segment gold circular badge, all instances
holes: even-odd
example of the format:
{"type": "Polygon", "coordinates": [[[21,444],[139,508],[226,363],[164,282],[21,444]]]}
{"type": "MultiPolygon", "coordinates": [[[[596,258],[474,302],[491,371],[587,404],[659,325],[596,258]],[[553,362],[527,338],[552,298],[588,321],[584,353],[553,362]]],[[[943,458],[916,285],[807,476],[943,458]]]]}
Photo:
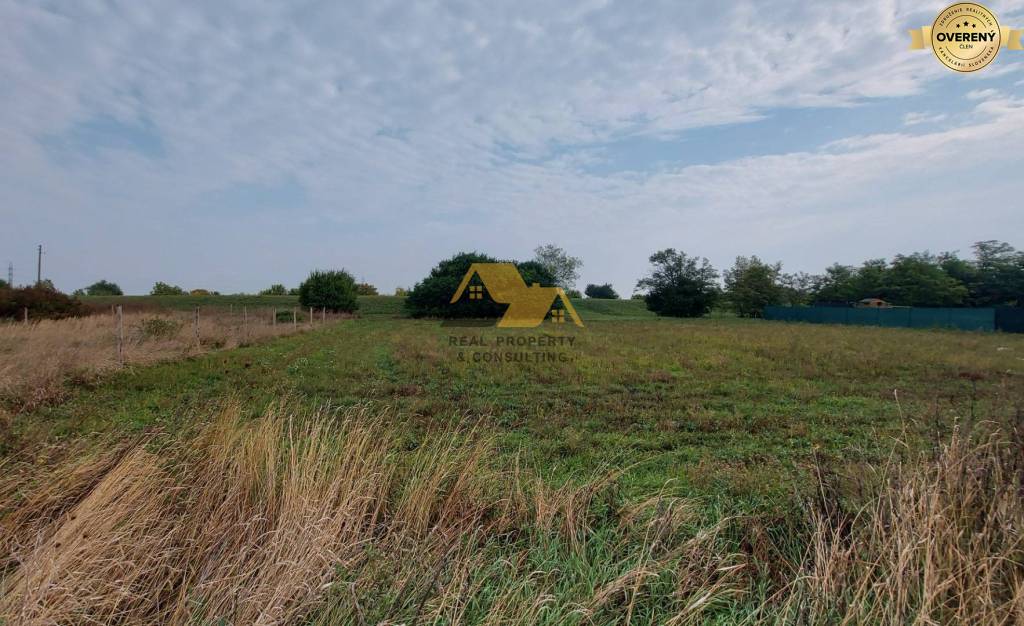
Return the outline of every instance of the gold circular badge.
{"type": "Polygon", "coordinates": [[[952,5],[940,12],[931,29],[932,48],[940,61],[949,68],[961,72],[972,72],[984,68],[997,56],[1001,43],[1001,33],[995,15],[985,7],[975,3],[962,2],[952,5]]]}

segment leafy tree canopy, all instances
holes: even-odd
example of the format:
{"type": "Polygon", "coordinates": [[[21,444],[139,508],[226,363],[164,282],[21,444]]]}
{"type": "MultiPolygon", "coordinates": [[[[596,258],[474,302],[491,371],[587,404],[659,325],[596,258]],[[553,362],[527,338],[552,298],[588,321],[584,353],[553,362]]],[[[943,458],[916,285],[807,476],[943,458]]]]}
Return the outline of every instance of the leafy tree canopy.
{"type": "Polygon", "coordinates": [[[582,258],[570,256],[563,248],[550,244],[536,247],[533,261],[543,266],[554,279],[554,284],[566,290],[574,289],[576,282],[579,278],[579,271],[583,264],[582,258]]]}
{"type": "MultiPolygon", "coordinates": [[[[477,252],[462,252],[442,261],[432,269],[429,275],[413,287],[406,297],[405,307],[413,317],[466,318],[494,318],[502,316],[507,305],[498,304],[486,297],[476,301],[465,296],[455,303],[449,303],[463,278],[473,263],[490,263],[503,262],[491,256],[477,252]]],[[[529,285],[536,283],[545,286],[555,285],[554,277],[547,267],[536,261],[517,262],[513,261],[503,261],[515,263],[524,281],[529,285]]],[[[482,285],[478,278],[474,276],[469,285],[482,285]]]]}
{"type": "Polygon", "coordinates": [[[587,285],[584,291],[585,295],[590,298],[601,299],[619,299],[619,295],[615,291],[610,283],[600,285],[592,284],[587,285]]]}
{"type": "Polygon", "coordinates": [[[185,291],[181,287],[158,281],[151,290],[150,295],[157,296],[185,295],[185,291]]]}
{"type": "Polygon", "coordinates": [[[82,289],[85,295],[92,296],[119,296],[124,295],[122,289],[115,283],[104,280],[100,280],[82,289]]]}
{"type": "Polygon", "coordinates": [[[691,257],[680,251],[669,248],[652,254],[649,260],[653,266],[649,275],[638,282],[637,290],[643,292],[648,309],[660,315],[678,317],[699,317],[707,314],[718,300],[720,290],[717,283],[718,274],[706,258],[691,257]]]}
{"type": "Polygon", "coordinates": [[[761,317],[766,306],[780,304],[784,296],[784,289],[780,283],[781,271],[781,264],[777,263],[773,265],[762,262],[757,256],[747,257],[739,256],[736,260],[734,267],[724,273],[725,293],[726,301],[734,312],[741,317],[761,317]]]}
{"type": "Polygon", "coordinates": [[[314,270],[309,276],[299,287],[299,299],[302,307],[325,308],[333,312],[352,312],[358,309],[357,291],[355,281],[351,274],[344,270],[334,270],[326,271],[314,270]]]}

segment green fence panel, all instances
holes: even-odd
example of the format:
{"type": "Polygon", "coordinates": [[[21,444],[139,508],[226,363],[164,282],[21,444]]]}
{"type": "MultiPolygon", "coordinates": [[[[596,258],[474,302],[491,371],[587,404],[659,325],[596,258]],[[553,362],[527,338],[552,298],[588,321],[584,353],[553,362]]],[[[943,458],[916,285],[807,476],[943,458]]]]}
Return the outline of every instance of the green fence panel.
{"type": "Polygon", "coordinates": [[[1019,307],[1015,308],[1005,308],[996,308],[995,323],[996,329],[1004,332],[1019,333],[1024,333],[1024,308],[1019,307]]]}
{"type": "MultiPolygon", "coordinates": [[[[765,309],[764,318],[769,320],[796,321],[815,323],[864,325],[898,328],[953,328],[967,330],[993,331],[996,327],[996,310],[991,308],[927,308],[905,307],[878,308],[826,307],[780,307],[772,306],[765,309]]],[[[1007,327],[1018,323],[1024,328],[1024,313],[1019,318],[1015,317],[1010,321],[1011,316],[1007,315],[1007,327]]]]}

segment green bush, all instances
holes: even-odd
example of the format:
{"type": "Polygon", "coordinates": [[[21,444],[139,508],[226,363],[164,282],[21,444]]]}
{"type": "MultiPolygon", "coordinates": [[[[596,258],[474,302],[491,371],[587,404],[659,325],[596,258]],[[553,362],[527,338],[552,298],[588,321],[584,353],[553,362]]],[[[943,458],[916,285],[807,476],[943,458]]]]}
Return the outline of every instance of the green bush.
{"type": "Polygon", "coordinates": [[[7,288],[0,289],[0,318],[8,318],[21,319],[27,307],[30,319],[59,319],[79,316],[87,313],[81,301],[74,297],[69,296],[47,286],[41,284],[36,286],[11,289],[7,288]]]}
{"type": "MultiPolygon", "coordinates": [[[[487,298],[480,300],[470,300],[464,297],[455,303],[450,303],[451,299],[472,263],[495,263],[500,261],[487,255],[475,252],[457,254],[439,263],[424,280],[416,284],[406,297],[405,306],[412,317],[469,318],[496,318],[502,316],[507,305],[498,304],[487,298]]],[[[554,285],[554,278],[548,269],[536,261],[516,263],[524,282],[528,284],[539,283],[546,286],[554,285]]],[[[470,284],[481,284],[475,276],[470,284]]]]}
{"type": "Polygon", "coordinates": [[[351,274],[343,270],[322,271],[318,270],[312,272],[306,280],[299,286],[299,300],[302,307],[326,308],[333,312],[352,312],[358,309],[357,292],[355,281],[351,274]]]}
{"type": "Polygon", "coordinates": [[[181,287],[158,281],[151,290],[150,295],[155,296],[185,295],[185,291],[181,287]]]}
{"type": "Polygon", "coordinates": [[[373,285],[368,283],[363,282],[357,284],[357,294],[361,296],[374,296],[379,295],[377,288],[373,285]]]}
{"type": "Polygon", "coordinates": [[[587,297],[598,299],[618,299],[619,297],[610,283],[607,283],[602,285],[590,284],[587,285],[584,292],[587,297]]]}
{"type": "Polygon", "coordinates": [[[100,280],[79,291],[88,296],[119,296],[124,295],[122,289],[115,283],[104,280],[100,280]]]}
{"type": "Polygon", "coordinates": [[[273,284],[268,288],[260,291],[258,295],[265,296],[281,296],[288,295],[288,291],[283,284],[273,284]]]}

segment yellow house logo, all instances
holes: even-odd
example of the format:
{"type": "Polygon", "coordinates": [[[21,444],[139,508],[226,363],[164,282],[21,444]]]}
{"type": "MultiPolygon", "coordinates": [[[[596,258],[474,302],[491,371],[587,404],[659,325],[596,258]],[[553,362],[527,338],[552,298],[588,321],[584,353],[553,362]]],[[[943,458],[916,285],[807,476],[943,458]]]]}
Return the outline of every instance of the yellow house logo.
{"type": "Polygon", "coordinates": [[[504,315],[496,325],[501,328],[531,328],[539,326],[549,315],[554,323],[565,323],[566,313],[577,326],[584,327],[583,323],[562,288],[558,287],[543,287],[536,283],[530,286],[526,284],[515,265],[511,263],[472,263],[449,303],[455,303],[468,291],[469,300],[483,300],[485,291],[495,303],[509,305],[504,315]],[[474,275],[478,276],[483,285],[469,285],[474,275]],[[552,308],[560,298],[565,310],[552,308]]]}

